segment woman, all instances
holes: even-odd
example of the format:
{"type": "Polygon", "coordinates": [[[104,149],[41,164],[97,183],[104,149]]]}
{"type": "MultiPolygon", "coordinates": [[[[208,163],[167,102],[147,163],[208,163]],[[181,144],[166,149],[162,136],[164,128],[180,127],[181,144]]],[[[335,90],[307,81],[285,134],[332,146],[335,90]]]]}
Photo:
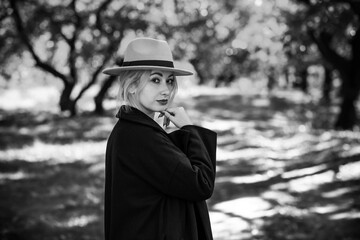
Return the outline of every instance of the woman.
{"type": "Polygon", "coordinates": [[[176,76],[191,75],[189,71],[174,68],[172,55],[168,44],[164,41],[147,38],[137,38],[127,45],[122,66],[105,69],[104,74],[120,76],[120,90],[119,95],[122,101],[122,105],[117,115],[119,119],[109,137],[106,152],[105,209],[105,240],[207,240],[212,238],[209,216],[205,200],[213,194],[215,175],[216,135],[213,131],[193,125],[185,110],[177,107],[170,107],[177,88],[176,76]],[[169,120],[179,129],[169,134],[153,119],[157,112],[164,117],[165,128],[169,120]]]}

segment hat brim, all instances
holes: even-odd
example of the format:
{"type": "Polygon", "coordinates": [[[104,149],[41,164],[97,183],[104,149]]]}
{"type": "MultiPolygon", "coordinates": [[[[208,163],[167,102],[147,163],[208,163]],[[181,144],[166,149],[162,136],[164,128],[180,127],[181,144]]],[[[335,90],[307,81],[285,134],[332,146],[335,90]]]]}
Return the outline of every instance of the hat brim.
{"type": "Polygon", "coordinates": [[[121,72],[131,70],[153,70],[168,71],[173,73],[174,75],[179,76],[187,76],[192,75],[194,74],[190,71],[185,70],[176,68],[163,67],[159,66],[125,66],[123,67],[117,67],[107,68],[102,71],[105,75],[106,74],[114,76],[118,76],[121,72]]]}

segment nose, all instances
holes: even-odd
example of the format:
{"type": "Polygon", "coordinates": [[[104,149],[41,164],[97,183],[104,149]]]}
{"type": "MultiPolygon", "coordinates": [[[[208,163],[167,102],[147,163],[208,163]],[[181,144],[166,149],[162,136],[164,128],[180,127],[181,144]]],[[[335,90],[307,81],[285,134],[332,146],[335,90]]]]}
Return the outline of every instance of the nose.
{"type": "Polygon", "coordinates": [[[162,82],[160,91],[161,95],[168,96],[170,93],[170,87],[165,83],[167,82],[163,83],[162,82]]]}

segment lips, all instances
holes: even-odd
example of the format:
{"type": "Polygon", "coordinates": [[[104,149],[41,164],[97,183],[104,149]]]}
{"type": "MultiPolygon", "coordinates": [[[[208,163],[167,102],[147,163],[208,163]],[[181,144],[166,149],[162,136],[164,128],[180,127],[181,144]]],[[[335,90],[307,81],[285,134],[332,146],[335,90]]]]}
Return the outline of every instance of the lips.
{"type": "Polygon", "coordinates": [[[168,102],[168,100],[166,99],[161,99],[163,100],[158,100],[156,101],[162,105],[166,105],[168,102]]]}

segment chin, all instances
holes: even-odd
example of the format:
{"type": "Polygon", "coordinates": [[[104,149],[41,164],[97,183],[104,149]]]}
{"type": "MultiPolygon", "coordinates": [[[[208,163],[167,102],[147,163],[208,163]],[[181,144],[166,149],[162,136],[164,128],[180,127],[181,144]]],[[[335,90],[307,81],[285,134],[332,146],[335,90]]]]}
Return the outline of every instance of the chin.
{"type": "Polygon", "coordinates": [[[157,109],[157,111],[162,111],[168,108],[169,106],[169,104],[165,104],[167,105],[159,105],[153,108],[157,109]]]}
{"type": "Polygon", "coordinates": [[[157,108],[156,112],[164,111],[169,107],[167,106],[164,106],[157,108]]]}

